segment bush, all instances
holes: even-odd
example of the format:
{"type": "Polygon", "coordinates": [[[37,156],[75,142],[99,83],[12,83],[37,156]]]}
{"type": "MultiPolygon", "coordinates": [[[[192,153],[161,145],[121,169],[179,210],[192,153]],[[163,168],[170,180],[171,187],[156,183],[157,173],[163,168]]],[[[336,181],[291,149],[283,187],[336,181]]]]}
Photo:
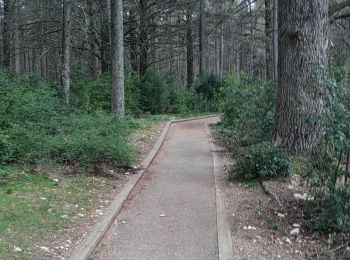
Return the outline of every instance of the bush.
{"type": "Polygon", "coordinates": [[[287,177],[290,173],[290,162],[287,154],[281,150],[273,147],[268,143],[262,143],[260,144],[254,145],[244,149],[237,155],[236,161],[236,165],[231,168],[229,173],[231,178],[238,178],[243,180],[264,179],[269,179],[279,177],[287,177]]]}
{"type": "Polygon", "coordinates": [[[324,232],[335,232],[339,234],[337,240],[344,241],[349,241],[350,237],[350,186],[345,187],[340,187],[330,194],[322,199],[312,204],[310,209],[309,216],[310,220],[308,221],[310,225],[315,231],[324,232]]]}
{"type": "Polygon", "coordinates": [[[11,142],[10,144],[9,138],[8,136],[1,133],[0,134],[0,164],[2,164],[10,162],[14,159],[14,154],[13,154],[15,149],[13,148],[11,142]]]}
{"type": "Polygon", "coordinates": [[[309,156],[309,162],[306,170],[303,176],[310,188],[315,201],[309,205],[308,209],[309,225],[315,230],[327,233],[334,232],[335,239],[339,242],[349,241],[350,237],[350,173],[347,164],[350,157],[350,104],[349,69],[343,68],[333,68],[331,71],[331,76],[326,75],[322,75],[326,86],[324,98],[324,113],[319,117],[310,119],[320,121],[323,131],[323,135],[316,148],[309,156]]]}
{"type": "MultiPolygon", "coordinates": [[[[72,97],[71,99],[73,107],[76,107],[82,111],[90,113],[102,110],[107,112],[111,112],[111,99],[112,81],[110,75],[106,74],[102,75],[99,79],[94,81],[89,79],[87,75],[79,77],[80,73],[75,73],[77,74],[74,78],[71,89],[72,89],[72,97]]],[[[125,80],[125,95],[126,113],[129,115],[136,115],[140,114],[141,107],[140,106],[140,86],[141,88],[140,77],[135,73],[127,73],[125,80]]]]}
{"type": "MultiPolygon", "coordinates": [[[[47,159],[59,162],[78,163],[83,165],[104,162],[109,162],[115,165],[125,165],[130,164],[133,158],[133,152],[128,144],[128,136],[135,124],[129,120],[117,121],[110,115],[105,112],[94,112],[89,114],[81,112],[81,108],[75,109],[73,105],[73,112],[65,110],[60,103],[57,88],[44,84],[33,76],[17,77],[7,73],[1,73],[0,81],[5,84],[1,86],[0,109],[4,112],[0,119],[0,163],[4,164],[12,162],[29,163],[35,163],[39,160],[47,159]]],[[[96,101],[95,109],[102,105],[96,101]]],[[[97,91],[94,100],[99,101],[97,91]]]]}
{"type": "Polygon", "coordinates": [[[234,147],[247,146],[271,140],[273,127],[275,103],[275,98],[276,92],[273,84],[269,84],[264,82],[253,80],[246,76],[242,75],[240,80],[233,76],[226,79],[220,94],[220,110],[224,112],[224,115],[221,126],[222,133],[226,135],[231,148],[234,147]]]}
{"type": "Polygon", "coordinates": [[[126,166],[131,164],[134,153],[128,144],[128,137],[130,133],[130,127],[127,121],[117,121],[114,117],[103,112],[99,112],[89,115],[70,115],[59,119],[61,128],[56,136],[49,140],[49,153],[51,157],[60,162],[69,163],[78,163],[83,165],[107,162],[111,162],[114,166],[126,166]]]}
{"type": "Polygon", "coordinates": [[[213,74],[209,74],[201,77],[197,83],[195,84],[195,88],[196,92],[206,100],[214,100],[216,99],[219,92],[223,85],[223,80],[217,75],[213,74]]]}
{"type": "Polygon", "coordinates": [[[167,111],[170,106],[170,88],[167,83],[165,76],[159,73],[154,70],[148,70],[145,74],[141,80],[139,89],[140,91],[140,102],[141,108],[143,112],[149,112],[153,114],[158,113],[163,113],[167,112],[167,111]]]}

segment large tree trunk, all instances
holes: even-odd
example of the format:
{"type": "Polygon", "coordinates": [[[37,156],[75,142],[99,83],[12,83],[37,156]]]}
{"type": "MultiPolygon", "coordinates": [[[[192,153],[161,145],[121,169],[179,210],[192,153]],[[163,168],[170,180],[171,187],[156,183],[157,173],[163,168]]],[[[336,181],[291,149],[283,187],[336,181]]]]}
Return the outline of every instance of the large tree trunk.
{"type": "Polygon", "coordinates": [[[276,112],[275,133],[274,137],[276,145],[298,153],[306,153],[312,150],[318,139],[320,132],[320,124],[315,120],[310,120],[310,117],[317,117],[323,111],[322,88],[322,75],[327,64],[327,54],[328,4],[328,0],[311,0],[307,1],[299,0],[279,0],[279,63],[278,92],[276,112]]]}
{"type": "Polygon", "coordinates": [[[192,13],[190,9],[191,8],[188,8],[186,18],[187,23],[186,26],[186,46],[187,52],[186,50],[187,56],[187,86],[189,89],[192,85],[194,81],[194,74],[193,59],[194,55],[193,48],[192,27],[192,13]]]}
{"type": "Polygon", "coordinates": [[[112,21],[111,25],[112,45],[112,80],[113,84],[112,89],[112,110],[115,115],[122,117],[125,115],[124,92],[124,46],[123,23],[123,4],[122,0],[111,0],[111,14],[112,21]]]}
{"type": "Polygon", "coordinates": [[[71,48],[71,1],[69,0],[65,0],[63,4],[63,26],[62,49],[62,92],[65,105],[69,105],[70,99],[70,70],[71,48]]]}
{"type": "Polygon", "coordinates": [[[4,0],[3,3],[3,23],[2,40],[2,44],[3,44],[2,48],[3,52],[2,63],[3,67],[9,69],[11,64],[11,54],[10,50],[11,46],[10,35],[10,0],[4,0]]]}

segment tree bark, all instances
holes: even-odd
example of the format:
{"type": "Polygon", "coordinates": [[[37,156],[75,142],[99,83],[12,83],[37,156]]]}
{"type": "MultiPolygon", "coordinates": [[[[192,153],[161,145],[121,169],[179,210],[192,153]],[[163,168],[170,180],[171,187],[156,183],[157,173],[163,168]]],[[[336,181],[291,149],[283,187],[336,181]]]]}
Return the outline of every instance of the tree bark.
{"type": "Polygon", "coordinates": [[[124,44],[123,21],[123,0],[111,0],[111,16],[112,20],[111,25],[112,47],[112,106],[112,110],[115,115],[122,118],[125,114],[124,93],[124,44]]]}
{"type": "Polygon", "coordinates": [[[338,1],[334,1],[330,4],[329,9],[329,14],[330,16],[343,9],[350,6],[350,0],[336,0],[338,1]]]}
{"type": "Polygon", "coordinates": [[[266,69],[266,79],[268,80],[272,80],[273,78],[272,53],[272,32],[272,11],[271,0],[265,0],[265,36],[266,38],[265,45],[266,65],[265,63],[266,69]]]}
{"type": "Polygon", "coordinates": [[[299,0],[280,0],[279,5],[279,75],[274,139],[276,145],[297,153],[306,153],[310,152],[318,140],[320,133],[320,125],[316,118],[323,110],[323,99],[322,101],[323,90],[322,86],[323,82],[322,76],[327,65],[327,53],[328,43],[327,39],[328,23],[328,0],[311,0],[307,1],[299,0]]]}
{"type": "Polygon", "coordinates": [[[140,71],[139,70],[138,50],[137,27],[137,21],[132,13],[130,13],[129,16],[129,32],[130,30],[129,37],[130,56],[130,60],[131,66],[134,72],[140,71]]]}
{"type": "Polygon", "coordinates": [[[149,47],[148,36],[148,20],[147,22],[148,14],[148,1],[146,0],[140,0],[140,34],[139,38],[140,50],[140,57],[139,61],[140,65],[139,64],[140,75],[142,76],[146,73],[148,66],[148,51],[149,47]]]}
{"type": "Polygon", "coordinates": [[[224,57],[225,53],[224,38],[224,26],[223,23],[221,27],[220,40],[220,51],[219,49],[220,56],[219,54],[220,58],[220,76],[223,77],[224,73],[224,57]]]}
{"type": "Polygon", "coordinates": [[[279,53],[278,42],[278,37],[279,29],[278,24],[279,20],[278,13],[279,8],[278,6],[279,0],[273,0],[273,44],[272,42],[273,50],[273,80],[274,82],[278,82],[278,57],[279,53]]]}
{"type": "Polygon", "coordinates": [[[87,0],[87,6],[88,12],[87,17],[88,37],[87,41],[88,41],[90,47],[89,50],[89,73],[91,78],[95,80],[99,79],[100,73],[99,60],[96,54],[98,53],[98,47],[97,45],[93,18],[94,16],[94,7],[93,3],[95,3],[91,0],[87,0]]]}
{"type": "Polygon", "coordinates": [[[10,27],[10,0],[4,0],[3,3],[3,22],[2,41],[2,47],[3,53],[2,64],[4,68],[10,69],[11,61],[11,54],[10,50],[11,46],[10,27]]]}
{"type": "Polygon", "coordinates": [[[204,0],[200,0],[199,20],[199,75],[201,76],[203,75],[204,65],[203,57],[204,53],[204,23],[203,19],[204,13],[204,0]]]}
{"type": "Polygon", "coordinates": [[[64,0],[63,5],[63,26],[62,49],[62,92],[65,105],[69,105],[70,101],[70,70],[71,48],[71,1],[69,0],[64,0]]]}
{"type": "Polygon", "coordinates": [[[101,42],[99,50],[102,58],[101,65],[101,70],[102,74],[110,72],[111,60],[110,55],[111,57],[111,51],[110,53],[111,47],[111,1],[109,0],[105,0],[105,16],[103,20],[103,25],[101,28],[101,42]]]}
{"type": "Polygon", "coordinates": [[[187,62],[187,88],[191,87],[194,81],[194,75],[193,58],[194,54],[193,47],[192,28],[192,13],[189,6],[187,11],[186,20],[187,24],[186,25],[186,34],[187,62]]]}

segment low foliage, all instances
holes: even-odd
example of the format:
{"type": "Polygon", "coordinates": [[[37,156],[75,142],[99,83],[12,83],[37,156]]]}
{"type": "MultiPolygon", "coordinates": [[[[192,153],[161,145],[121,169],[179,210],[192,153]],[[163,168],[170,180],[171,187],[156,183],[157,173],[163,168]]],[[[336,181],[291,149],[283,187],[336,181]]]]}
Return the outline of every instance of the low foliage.
{"type": "Polygon", "coordinates": [[[239,80],[235,76],[231,76],[225,80],[224,85],[220,95],[220,107],[224,114],[221,129],[222,133],[227,137],[228,145],[235,151],[237,147],[253,145],[257,143],[271,140],[273,126],[275,98],[275,90],[274,85],[254,80],[242,75],[239,80]]]}
{"type": "Polygon", "coordinates": [[[287,154],[281,150],[276,148],[272,146],[268,143],[261,143],[256,145],[250,146],[241,150],[238,154],[236,158],[236,164],[231,168],[229,172],[231,178],[238,178],[242,180],[264,179],[268,179],[280,177],[287,177],[290,173],[290,162],[287,154]]]}
{"type": "Polygon", "coordinates": [[[109,162],[115,165],[125,165],[132,163],[133,152],[128,145],[127,138],[134,124],[129,120],[118,121],[105,112],[84,113],[79,110],[67,111],[61,106],[58,92],[56,88],[42,83],[36,78],[31,76],[19,77],[4,74],[0,80],[4,83],[1,87],[0,108],[3,113],[0,119],[0,163],[4,164],[14,162],[35,163],[39,160],[52,160],[57,162],[87,164],[99,162],[109,162]]]}
{"type": "Polygon", "coordinates": [[[349,168],[350,146],[350,73],[344,68],[332,68],[331,77],[324,78],[327,87],[325,92],[324,105],[324,114],[318,119],[322,124],[324,135],[317,147],[310,156],[308,166],[305,172],[304,177],[310,187],[315,198],[315,202],[311,204],[309,210],[310,226],[318,231],[329,232],[335,232],[338,240],[343,241],[350,239],[350,177],[349,168]]]}

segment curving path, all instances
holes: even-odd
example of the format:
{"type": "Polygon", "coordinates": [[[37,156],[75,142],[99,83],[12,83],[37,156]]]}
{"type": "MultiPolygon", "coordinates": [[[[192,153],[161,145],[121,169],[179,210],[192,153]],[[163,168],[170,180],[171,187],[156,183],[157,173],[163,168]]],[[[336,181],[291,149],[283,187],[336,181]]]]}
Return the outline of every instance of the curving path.
{"type": "Polygon", "coordinates": [[[173,259],[180,260],[209,260],[218,259],[218,250],[216,216],[215,185],[213,159],[208,138],[207,124],[218,122],[218,118],[204,119],[173,124],[168,133],[167,138],[145,177],[141,180],[127,204],[91,258],[92,259],[135,260],[169,260],[173,259]]]}

